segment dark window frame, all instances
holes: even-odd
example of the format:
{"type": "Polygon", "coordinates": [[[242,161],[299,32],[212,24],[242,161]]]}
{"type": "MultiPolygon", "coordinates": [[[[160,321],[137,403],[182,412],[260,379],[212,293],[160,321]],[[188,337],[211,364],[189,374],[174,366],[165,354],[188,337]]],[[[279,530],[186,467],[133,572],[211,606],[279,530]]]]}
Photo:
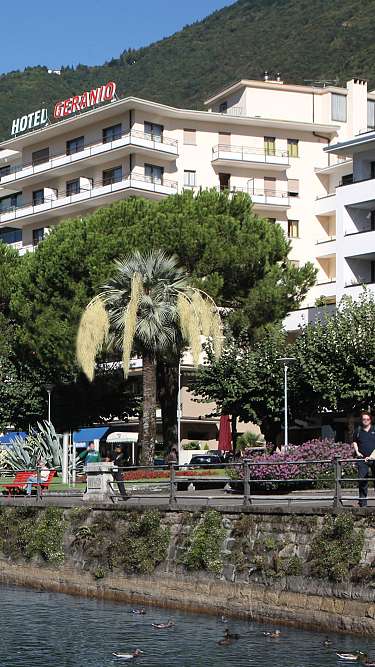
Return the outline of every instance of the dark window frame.
{"type": "Polygon", "coordinates": [[[81,135],[81,136],[70,139],[66,141],[66,155],[71,155],[75,154],[84,150],[84,135],[81,135]],[[75,148],[72,147],[75,145],[75,148]]]}

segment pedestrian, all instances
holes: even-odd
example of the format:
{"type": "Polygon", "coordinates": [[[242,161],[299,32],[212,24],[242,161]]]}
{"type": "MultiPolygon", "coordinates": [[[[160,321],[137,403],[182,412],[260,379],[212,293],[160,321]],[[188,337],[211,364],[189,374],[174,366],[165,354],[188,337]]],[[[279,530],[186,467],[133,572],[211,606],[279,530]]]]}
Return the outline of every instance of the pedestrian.
{"type": "Polygon", "coordinates": [[[361,425],[355,429],[353,436],[353,446],[356,457],[358,460],[357,465],[358,467],[359,507],[367,507],[367,501],[368,483],[369,477],[373,479],[374,489],[375,487],[375,429],[372,423],[372,418],[369,412],[363,412],[361,416],[361,425]]]}
{"type": "Polygon", "coordinates": [[[178,453],[177,448],[173,446],[170,451],[166,458],[166,464],[168,465],[177,464],[178,460],[178,453]]]}
{"type": "Polygon", "coordinates": [[[123,475],[124,471],[123,469],[127,463],[127,459],[122,449],[121,445],[116,445],[112,459],[114,466],[113,475],[114,479],[117,483],[118,488],[121,495],[124,499],[128,498],[129,496],[126,491],[124,481],[123,475]]]}
{"type": "Polygon", "coordinates": [[[101,457],[99,452],[97,451],[95,447],[95,443],[91,441],[88,445],[85,451],[80,454],[79,455],[79,459],[83,461],[86,466],[89,463],[97,463],[101,461],[101,457]]]}
{"type": "Polygon", "coordinates": [[[27,478],[27,484],[25,485],[26,495],[30,496],[32,492],[33,485],[38,485],[38,482],[41,486],[48,478],[51,471],[46,467],[46,462],[43,460],[39,460],[37,463],[37,467],[39,470],[39,474],[34,474],[27,478]]]}

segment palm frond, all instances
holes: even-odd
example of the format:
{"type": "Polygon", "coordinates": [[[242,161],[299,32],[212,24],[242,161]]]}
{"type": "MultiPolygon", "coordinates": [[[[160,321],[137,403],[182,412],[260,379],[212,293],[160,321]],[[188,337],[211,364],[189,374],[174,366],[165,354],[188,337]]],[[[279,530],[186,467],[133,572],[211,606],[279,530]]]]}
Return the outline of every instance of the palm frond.
{"type": "Polygon", "coordinates": [[[89,380],[93,380],[95,368],[95,360],[97,355],[101,350],[103,345],[107,338],[109,329],[109,320],[107,312],[100,297],[95,297],[88,305],[82,315],[78,330],[76,345],[76,355],[78,363],[89,380]]]}
{"type": "Polygon", "coordinates": [[[131,294],[129,302],[124,315],[123,337],[122,350],[123,370],[125,378],[128,376],[130,359],[137,325],[137,312],[143,291],[142,277],[139,272],[133,274],[131,281],[131,294]]]}

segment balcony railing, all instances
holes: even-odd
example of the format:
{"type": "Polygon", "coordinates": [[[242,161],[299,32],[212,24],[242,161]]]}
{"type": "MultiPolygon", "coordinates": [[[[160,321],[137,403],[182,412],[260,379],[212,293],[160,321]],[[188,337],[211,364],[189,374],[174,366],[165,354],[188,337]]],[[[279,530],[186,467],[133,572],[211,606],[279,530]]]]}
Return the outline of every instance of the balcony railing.
{"type": "Polygon", "coordinates": [[[360,234],[364,234],[370,232],[374,232],[375,230],[374,228],[370,227],[362,230],[357,230],[352,232],[348,232],[346,230],[344,234],[345,237],[358,235],[360,234]]]}
{"type": "Polygon", "coordinates": [[[40,160],[24,162],[22,164],[11,166],[9,174],[0,177],[0,184],[4,184],[28,176],[61,166],[79,161],[103,153],[129,145],[134,145],[141,148],[146,148],[168,154],[177,155],[178,149],[178,141],[161,135],[160,139],[154,135],[136,130],[130,130],[122,133],[117,137],[111,141],[102,142],[94,142],[90,144],[86,144],[80,151],[68,153],[66,151],[49,155],[49,159],[41,161],[40,160]]]}
{"type": "Polygon", "coordinates": [[[230,160],[250,162],[256,162],[268,164],[279,164],[287,166],[289,165],[289,156],[287,151],[273,150],[265,150],[262,148],[232,145],[228,144],[220,144],[212,147],[212,159],[215,160],[221,159],[230,160]]]}
{"type": "Polygon", "coordinates": [[[121,179],[99,179],[92,182],[91,187],[87,186],[81,187],[75,192],[71,194],[59,194],[55,197],[44,197],[42,201],[35,203],[24,204],[20,206],[11,206],[0,213],[0,223],[5,222],[43,212],[57,208],[61,206],[65,206],[120,191],[128,189],[137,189],[155,193],[168,195],[176,193],[178,185],[176,181],[171,181],[161,177],[161,179],[141,174],[134,173],[126,175],[121,179]]]}
{"type": "Polygon", "coordinates": [[[332,236],[327,239],[322,240],[318,240],[316,241],[316,245],[320,245],[332,242],[332,241],[336,241],[336,236],[332,236]]]}

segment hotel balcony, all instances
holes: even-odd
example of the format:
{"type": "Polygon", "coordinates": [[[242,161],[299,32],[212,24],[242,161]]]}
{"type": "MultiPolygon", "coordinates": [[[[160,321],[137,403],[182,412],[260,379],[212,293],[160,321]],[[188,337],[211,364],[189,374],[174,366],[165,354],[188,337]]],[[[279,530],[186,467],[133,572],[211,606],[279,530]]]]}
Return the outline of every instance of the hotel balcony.
{"type": "Polygon", "coordinates": [[[367,292],[370,292],[375,298],[375,283],[369,282],[365,282],[361,283],[353,284],[348,284],[344,286],[344,295],[349,296],[356,300],[362,295],[365,288],[367,292]]]}
{"type": "Polygon", "coordinates": [[[369,258],[370,259],[375,259],[375,230],[369,229],[352,232],[346,232],[343,241],[343,253],[345,258],[350,258],[362,256],[363,259],[369,258]]]}
{"type": "Polygon", "coordinates": [[[290,312],[286,317],[283,322],[284,329],[288,332],[298,332],[302,326],[303,328],[308,324],[313,324],[319,319],[334,314],[336,308],[336,304],[328,304],[324,306],[311,306],[303,308],[290,312]]]}
{"type": "Polygon", "coordinates": [[[335,214],[336,210],[336,193],[334,192],[323,196],[316,199],[314,212],[316,216],[331,216],[335,214]]]}
{"type": "Polygon", "coordinates": [[[124,176],[120,181],[105,183],[102,179],[92,182],[90,186],[80,187],[78,192],[68,195],[51,195],[51,190],[45,188],[43,201],[10,208],[0,214],[0,226],[8,226],[11,222],[13,227],[21,227],[26,219],[29,224],[33,219],[44,220],[59,217],[69,217],[85,212],[89,209],[107,205],[117,200],[133,195],[142,195],[157,199],[177,193],[177,182],[164,179],[157,179],[132,172],[134,173],[124,176]]]}
{"type": "Polygon", "coordinates": [[[272,190],[250,189],[249,188],[248,193],[252,200],[255,210],[259,210],[259,209],[276,212],[282,210],[287,210],[290,206],[290,198],[287,192],[272,190]]]}
{"type": "Polygon", "coordinates": [[[325,240],[318,240],[316,243],[316,258],[325,258],[334,257],[336,254],[336,237],[331,237],[325,240]]]}
{"type": "Polygon", "coordinates": [[[142,154],[170,161],[174,161],[178,155],[178,142],[165,136],[154,138],[150,135],[136,130],[120,134],[115,140],[106,143],[98,142],[86,145],[82,150],[71,154],[61,153],[50,156],[49,160],[38,163],[24,163],[12,166],[9,174],[0,178],[0,190],[15,191],[20,188],[19,181],[23,181],[22,186],[29,182],[37,179],[41,174],[45,174],[58,169],[59,174],[70,173],[75,170],[81,169],[83,161],[92,165],[112,160],[120,155],[136,150],[138,154],[142,154]]]}
{"type": "Polygon", "coordinates": [[[282,171],[289,167],[289,157],[287,152],[275,150],[266,152],[262,149],[244,146],[236,146],[225,144],[213,146],[212,153],[212,161],[213,165],[224,166],[236,165],[236,167],[248,167],[254,164],[258,169],[277,170],[282,171]]]}

